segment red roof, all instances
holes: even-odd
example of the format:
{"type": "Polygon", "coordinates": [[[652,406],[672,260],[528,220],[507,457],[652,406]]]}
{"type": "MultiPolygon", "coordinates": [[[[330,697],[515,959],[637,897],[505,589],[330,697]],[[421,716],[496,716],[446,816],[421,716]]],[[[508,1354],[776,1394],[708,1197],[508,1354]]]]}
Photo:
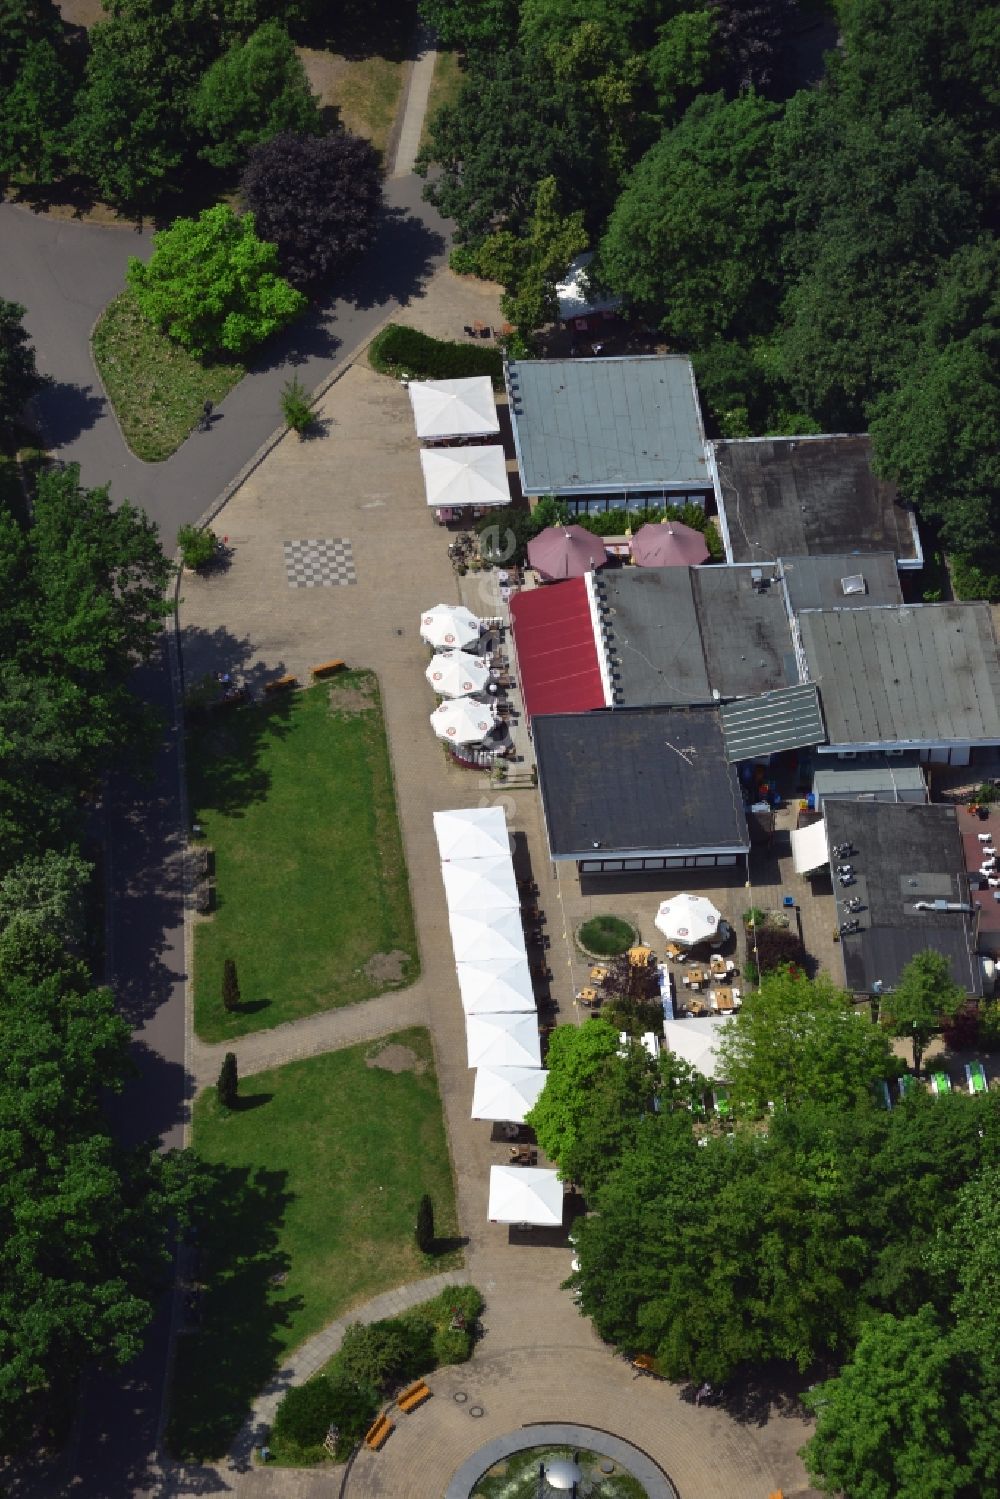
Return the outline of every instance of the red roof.
{"type": "Polygon", "coordinates": [[[606,706],[585,581],[579,578],[516,594],[509,603],[521,688],[528,717],[559,712],[585,711],[606,706]]]}

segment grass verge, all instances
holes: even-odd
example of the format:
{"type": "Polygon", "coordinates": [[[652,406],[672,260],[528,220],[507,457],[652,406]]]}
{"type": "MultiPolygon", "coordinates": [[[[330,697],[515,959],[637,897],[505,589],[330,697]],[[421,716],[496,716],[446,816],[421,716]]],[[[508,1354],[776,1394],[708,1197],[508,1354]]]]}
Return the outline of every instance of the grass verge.
{"type": "Polygon", "coordinates": [[[197,1459],[219,1456],[229,1447],[252,1401],[290,1350],[352,1307],[393,1286],[460,1264],[453,1182],[429,1035],[416,1027],[369,1044],[286,1065],[242,1082],[238,1110],[226,1114],[211,1088],[194,1104],[193,1137],[194,1152],[216,1169],[217,1181],[199,1239],[198,1295],[193,1327],[179,1338],[167,1439],[176,1455],[197,1459]],[[416,1204],[424,1191],[432,1196],[441,1252],[431,1259],[418,1252],[413,1238],[416,1204]]]}
{"type": "Polygon", "coordinates": [[[457,102],[465,78],[458,51],[440,51],[437,55],[421,137],[420,150],[424,149],[429,143],[431,126],[435,116],[443,106],[457,102]]]}
{"type": "Polygon", "coordinates": [[[191,809],[215,851],[217,910],[196,929],[194,979],[195,1028],[207,1041],[224,1039],[358,1001],[413,982],[419,971],[414,923],[377,681],[371,672],[349,672],[280,702],[231,710],[228,718],[191,730],[188,753],[191,809]],[[226,1013],[221,1000],[222,969],[226,957],[236,960],[241,996],[240,1010],[226,1013]]]}
{"type": "Polygon", "coordinates": [[[367,137],[384,156],[399,106],[405,74],[405,64],[376,55],[352,61],[331,89],[331,102],[339,107],[341,120],[348,130],[367,137]]]}
{"type": "Polygon", "coordinates": [[[92,341],[95,360],[110,401],[116,413],[128,446],[138,458],[154,463],[166,459],[183,443],[199,420],[205,400],[217,403],[246,375],[246,367],[238,361],[202,363],[147,322],[130,292],[125,291],[109,304],[95,328],[92,341]]]}

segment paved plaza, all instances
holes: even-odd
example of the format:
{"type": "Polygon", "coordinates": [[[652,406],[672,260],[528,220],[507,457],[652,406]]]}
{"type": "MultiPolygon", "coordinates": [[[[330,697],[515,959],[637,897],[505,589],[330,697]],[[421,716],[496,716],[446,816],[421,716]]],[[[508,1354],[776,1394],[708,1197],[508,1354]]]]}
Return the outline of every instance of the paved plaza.
{"type": "MultiPolygon", "coordinates": [[[[424,678],[428,650],[419,637],[419,616],[427,606],[459,597],[447,552],[447,533],[435,525],[426,504],[407,390],[358,362],[333,385],[319,407],[319,435],[303,441],[288,435],[229,502],[214,524],[233,550],[232,565],[223,574],[184,578],[180,613],[187,680],[223,670],[242,674],[255,687],[289,672],[308,683],[310,665],[336,657],[374,670],[380,680],[421,955],[421,978],[405,991],[231,1042],[242,1074],[338,1047],[403,1024],[426,1023],[432,1034],[455,1175],[468,1274],[485,1296],[484,1339],[472,1363],[432,1375],[435,1397],[411,1417],[402,1417],[382,1453],[361,1453],[349,1475],[346,1498],[443,1494],[454,1470],[485,1440],[538,1420],[578,1421],[612,1430],[647,1451],[673,1478],[683,1499],[764,1496],[781,1485],[787,1495],[809,1493],[796,1451],[807,1433],[800,1422],[782,1417],[757,1428],[739,1424],[718,1410],[694,1409],[667,1383],[640,1378],[600,1342],[560,1285],[569,1273],[571,1252],[565,1242],[526,1242],[486,1219],[489,1167],[506,1159],[506,1145],[492,1140],[489,1125],[469,1120],[474,1075],[466,1066],[464,1019],[456,982],[431,814],[436,808],[503,805],[515,837],[517,862],[539,882],[557,1020],[579,1019],[571,1001],[583,971],[571,939],[576,924],[597,909],[624,910],[648,933],[662,890],[581,893],[573,867],[555,868],[548,859],[536,790],[491,785],[487,775],[451,765],[427,722],[435,700],[424,678]],[[356,581],[352,586],[291,586],[286,546],[294,538],[349,538],[356,581]],[[482,1405],[484,1416],[472,1420],[467,1405],[482,1405]],[[450,1397],[460,1388],[470,1395],[461,1405],[450,1397]]],[[[407,320],[441,336],[459,336],[463,322],[496,320],[496,290],[441,271],[407,320]]],[[[250,1495],[331,1493],[332,1474],[245,1468],[243,1463],[219,1469],[220,1490],[250,1495]]],[[[192,1042],[192,1065],[200,1086],[215,1079],[219,1048],[192,1042]]],[[[736,918],[748,902],[741,883],[725,894],[725,913],[736,918]]]]}

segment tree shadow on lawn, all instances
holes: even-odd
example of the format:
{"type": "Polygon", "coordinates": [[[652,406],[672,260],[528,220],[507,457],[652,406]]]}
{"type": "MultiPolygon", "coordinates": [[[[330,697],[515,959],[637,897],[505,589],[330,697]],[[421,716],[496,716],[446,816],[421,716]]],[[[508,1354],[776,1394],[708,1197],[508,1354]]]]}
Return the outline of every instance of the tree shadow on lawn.
{"type": "Polygon", "coordinates": [[[268,796],[272,780],[264,761],[270,742],[289,733],[294,700],[288,693],[264,699],[263,686],[286,672],[285,662],[268,663],[257,660],[247,638],[239,640],[226,629],[205,630],[187,625],[180,634],[187,719],[187,762],[190,814],[193,821],[210,811],[233,817],[268,796]],[[231,705],[223,702],[224,688],[213,681],[217,671],[229,673],[235,686],[245,686],[255,701],[231,705]],[[208,706],[198,703],[203,689],[209,700],[208,706]]]}
{"type": "Polygon", "coordinates": [[[281,1294],[280,1285],[289,1268],[289,1258],[279,1247],[279,1234],[290,1198],[286,1189],[287,1173],[215,1164],[205,1167],[206,1181],[197,1218],[198,1282],[202,1287],[199,1325],[179,1336],[171,1393],[171,1408],[167,1431],[168,1446],[175,1455],[198,1461],[222,1456],[228,1450],[246,1418],[253,1401],[268,1382],[284,1349],[278,1333],[301,1307],[301,1298],[281,1294]]]}

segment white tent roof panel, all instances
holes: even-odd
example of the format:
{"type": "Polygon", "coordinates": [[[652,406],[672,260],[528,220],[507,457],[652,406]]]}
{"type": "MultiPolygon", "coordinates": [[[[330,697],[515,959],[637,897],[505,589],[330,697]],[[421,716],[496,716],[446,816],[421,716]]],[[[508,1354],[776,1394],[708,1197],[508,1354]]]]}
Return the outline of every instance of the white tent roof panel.
{"type": "Polygon", "coordinates": [[[711,1081],[718,1080],[718,1047],[722,1029],[728,1022],[724,1017],[691,1017],[681,1020],[665,1021],[663,1045],[711,1081]]]}
{"type": "Polygon", "coordinates": [[[536,1007],[530,972],[526,958],[485,960],[457,963],[456,968],[463,1007],[466,1014],[535,1011],[536,1007]]]}
{"type": "Polygon", "coordinates": [[[437,811],[432,815],[441,859],[490,857],[500,853],[509,855],[510,845],[504,808],[498,806],[437,811]]]}
{"type": "Polygon", "coordinates": [[[548,1073],[541,1069],[516,1066],[496,1068],[480,1068],[476,1074],[471,1115],[472,1119],[503,1121],[522,1123],[544,1088],[548,1073]]]}
{"type": "Polygon", "coordinates": [[[433,448],[420,450],[427,505],[435,507],[491,507],[508,505],[511,498],[504,451],[502,445],[484,445],[458,448],[433,448]]]}
{"type": "Polygon", "coordinates": [[[519,907],[520,903],[510,855],[488,858],[443,860],[441,868],[447,903],[449,911],[482,912],[519,907]]]}
{"type": "Polygon", "coordinates": [[[829,853],[826,832],[825,821],[821,819],[805,827],[791,830],[791,845],[795,872],[804,875],[826,867],[829,862],[829,853]]]}
{"type": "Polygon", "coordinates": [[[471,913],[449,912],[449,920],[456,963],[486,959],[525,959],[526,955],[523,928],[519,911],[511,908],[488,913],[480,917],[471,913]]]}
{"type": "Polygon", "coordinates": [[[536,1168],[495,1165],[491,1167],[488,1216],[491,1221],[503,1223],[522,1223],[540,1226],[558,1227],[562,1225],[563,1207],[563,1188],[555,1170],[536,1168]]]}
{"type": "Polygon", "coordinates": [[[500,429],[491,380],[487,375],[462,379],[433,381],[411,381],[408,387],[418,437],[429,440],[459,437],[498,435],[500,429]]]}
{"type": "Polygon", "coordinates": [[[516,1066],[541,1068],[541,1058],[537,1018],[535,1014],[504,1012],[503,1013],[466,1015],[468,1063],[469,1067],[501,1067],[516,1066]]]}

